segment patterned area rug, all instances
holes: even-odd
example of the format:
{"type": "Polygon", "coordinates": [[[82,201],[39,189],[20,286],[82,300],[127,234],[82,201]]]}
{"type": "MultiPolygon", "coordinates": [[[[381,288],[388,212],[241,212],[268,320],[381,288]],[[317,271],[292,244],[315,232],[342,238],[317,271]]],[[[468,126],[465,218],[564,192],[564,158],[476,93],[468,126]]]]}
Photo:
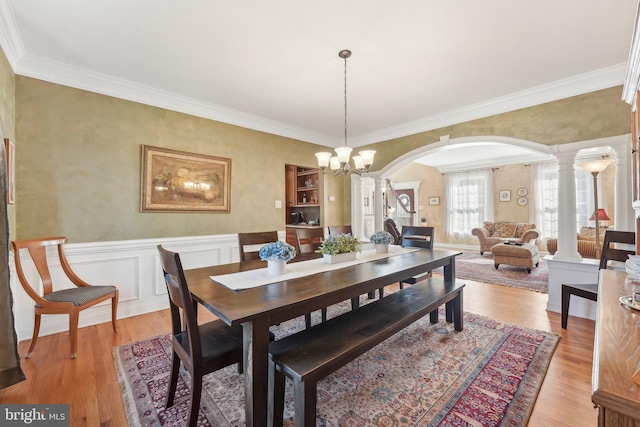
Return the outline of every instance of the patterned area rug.
{"type": "MultiPolygon", "coordinates": [[[[442,313],[440,322],[432,326],[427,317],[417,322],[318,383],[317,426],[476,426],[526,425],[559,337],[547,333],[520,328],[475,315],[466,313],[464,331],[457,332],[445,322],[442,313]]],[[[189,374],[181,371],[175,405],[167,410],[163,407],[170,367],[170,340],[168,334],[114,348],[113,355],[129,423],[133,426],[177,426],[186,424],[189,374]]],[[[198,426],[244,426],[244,402],[243,376],[238,374],[236,366],[231,366],[206,376],[198,426]]],[[[278,338],[305,327],[302,318],[286,322],[272,329],[278,338]]],[[[293,426],[293,399],[291,383],[287,380],[286,393],[285,426],[293,426]]],[[[349,308],[348,304],[329,307],[329,316],[334,316],[349,308]]]]}
{"type": "Polygon", "coordinates": [[[496,271],[491,253],[486,253],[482,256],[477,252],[463,252],[460,256],[456,257],[456,278],[520,288],[544,293],[548,293],[548,271],[546,262],[540,258],[538,267],[532,268],[531,273],[527,273],[526,268],[512,266],[501,264],[496,271]]]}

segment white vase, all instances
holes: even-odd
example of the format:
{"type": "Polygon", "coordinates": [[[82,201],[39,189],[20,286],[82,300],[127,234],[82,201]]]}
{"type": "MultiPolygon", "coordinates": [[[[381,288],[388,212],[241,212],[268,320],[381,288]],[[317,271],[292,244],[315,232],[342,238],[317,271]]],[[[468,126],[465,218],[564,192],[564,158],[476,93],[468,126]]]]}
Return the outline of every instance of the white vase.
{"type": "Polygon", "coordinates": [[[357,252],[349,252],[347,253],[343,253],[335,255],[323,254],[323,262],[327,264],[333,264],[341,262],[351,261],[356,259],[357,252]]]}
{"type": "Polygon", "coordinates": [[[388,253],[389,249],[389,245],[388,244],[378,243],[376,244],[375,245],[376,253],[380,254],[383,253],[388,253]]]}
{"type": "Polygon", "coordinates": [[[268,267],[268,274],[271,275],[281,275],[285,273],[286,263],[285,261],[281,260],[269,260],[267,261],[268,267]]]}

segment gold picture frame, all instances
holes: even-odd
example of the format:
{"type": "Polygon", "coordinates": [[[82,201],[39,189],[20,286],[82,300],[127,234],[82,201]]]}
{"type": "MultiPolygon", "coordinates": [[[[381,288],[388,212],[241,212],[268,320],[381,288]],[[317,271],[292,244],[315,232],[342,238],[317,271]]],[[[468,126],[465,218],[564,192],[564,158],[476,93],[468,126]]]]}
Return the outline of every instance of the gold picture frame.
{"type": "Polygon", "coordinates": [[[230,195],[231,159],[215,156],[181,151],[158,147],[142,145],[141,201],[141,212],[185,212],[230,213],[230,195]]]}
{"type": "Polygon", "coordinates": [[[15,186],[15,146],[13,142],[8,138],[4,138],[4,144],[6,160],[6,171],[7,193],[7,204],[14,204],[15,186]]]}

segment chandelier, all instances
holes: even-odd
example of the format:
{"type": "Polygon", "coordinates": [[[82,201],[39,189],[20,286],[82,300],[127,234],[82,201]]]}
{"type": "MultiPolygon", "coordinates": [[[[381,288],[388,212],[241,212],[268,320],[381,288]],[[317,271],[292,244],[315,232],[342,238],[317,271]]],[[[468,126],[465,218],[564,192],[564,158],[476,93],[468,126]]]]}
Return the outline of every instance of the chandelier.
{"type": "Polygon", "coordinates": [[[346,175],[351,172],[358,174],[368,172],[373,162],[375,151],[371,150],[360,151],[358,156],[353,156],[354,168],[349,165],[351,148],[347,147],[347,131],[348,127],[347,116],[347,59],[353,53],[349,50],[343,50],[338,53],[340,58],[344,59],[344,146],[335,148],[336,155],[334,156],[329,152],[319,152],[315,154],[318,160],[318,167],[323,170],[323,174],[332,173],[336,176],[342,173],[346,175]]]}

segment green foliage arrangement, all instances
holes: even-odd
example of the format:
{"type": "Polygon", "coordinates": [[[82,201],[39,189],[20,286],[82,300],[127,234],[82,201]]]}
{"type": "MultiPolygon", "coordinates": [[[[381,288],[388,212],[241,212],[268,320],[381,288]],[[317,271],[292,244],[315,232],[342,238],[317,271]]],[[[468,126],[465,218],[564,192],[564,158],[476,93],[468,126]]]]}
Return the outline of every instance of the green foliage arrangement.
{"type": "Polygon", "coordinates": [[[350,234],[340,234],[338,235],[330,235],[327,239],[323,241],[320,247],[315,251],[318,253],[334,255],[351,252],[360,252],[360,243],[355,237],[350,234]]]}

